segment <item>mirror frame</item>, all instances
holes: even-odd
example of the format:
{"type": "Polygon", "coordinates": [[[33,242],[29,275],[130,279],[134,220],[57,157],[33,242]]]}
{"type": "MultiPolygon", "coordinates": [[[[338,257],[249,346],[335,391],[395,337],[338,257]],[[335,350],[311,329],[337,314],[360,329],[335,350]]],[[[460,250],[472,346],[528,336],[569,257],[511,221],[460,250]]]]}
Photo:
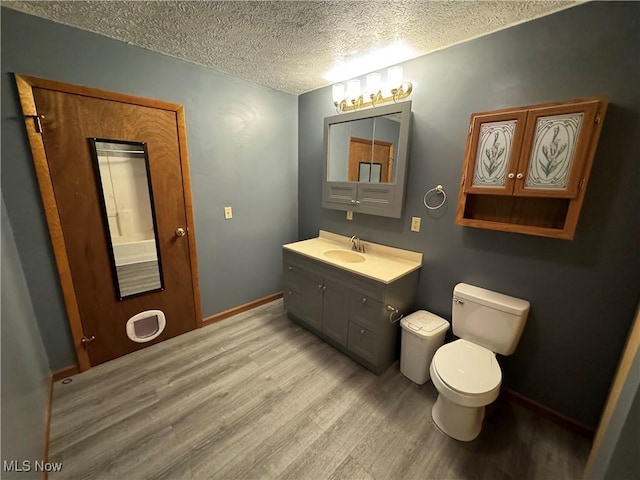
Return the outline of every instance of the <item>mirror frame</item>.
{"type": "Polygon", "coordinates": [[[324,120],[324,158],[322,200],[323,208],[397,218],[401,218],[404,201],[406,184],[410,142],[409,142],[411,123],[411,100],[327,117],[324,120]],[[331,181],[327,180],[329,164],[329,130],[332,125],[372,118],[383,117],[392,114],[400,114],[400,123],[399,138],[397,147],[396,174],[394,183],[371,183],[347,181],[331,181]]]}
{"type": "Polygon", "coordinates": [[[105,234],[105,238],[111,259],[111,268],[114,286],[116,294],[116,298],[121,301],[147,294],[160,291],[164,291],[164,282],[162,265],[158,237],[159,239],[156,215],[147,144],[143,142],[118,140],[114,139],[96,138],[88,138],[93,161],[94,173],[97,186],[97,191],[100,201],[100,206],[105,234]],[[120,286],[113,244],[108,218],[108,214],[106,204],[103,195],[104,192],[100,169],[96,142],[100,142],[127,145],[134,145],[139,146],[143,149],[149,198],[150,203],[158,268],[160,287],[127,295],[123,295],[120,286]]]}

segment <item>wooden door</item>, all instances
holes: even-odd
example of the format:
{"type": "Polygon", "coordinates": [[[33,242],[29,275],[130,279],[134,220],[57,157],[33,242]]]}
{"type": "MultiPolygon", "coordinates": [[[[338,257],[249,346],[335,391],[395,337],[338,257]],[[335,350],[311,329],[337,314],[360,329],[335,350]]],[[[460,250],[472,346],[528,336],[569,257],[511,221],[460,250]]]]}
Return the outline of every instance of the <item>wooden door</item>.
{"type": "Polygon", "coordinates": [[[528,111],[521,156],[518,166],[514,191],[514,195],[571,198],[576,197],[582,180],[596,122],[596,116],[601,102],[597,100],[534,108],[528,111]]]}
{"type": "Polygon", "coordinates": [[[359,182],[360,163],[372,163],[372,140],[354,137],[351,137],[349,147],[349,161],[348,180],[351,182],[359,182]]]}
{"type": "Polygon", "coordinates": [[[201,323],[195,252],[195,246],[182,108],[177,105],[26,77],[17,77],[27,127],[50,230],[80,367],[82,370],[192,330],[201,323]],[[155,232],[162,282],[161,289],[122,298],[119,292],[113,253],[95,158],[91,148],[91,138],[145,144],[148,155],[148,182],[152,195],[149,200],[155,213],[155,232]],[[127,321],[135,315],[147,310],[159,310],[165,315],[166,325],[162,333],[151,341],[134,341],[126,334],[127,321]]]}
{"type": "Polygon", "coordinates": [[[513,191],[516,169],[521,152],[522,142],[526,118],[526,110],[514,110],[506,112],[492,113],[482,113],[472,115],[466,154],[463,192],[497,195],[511,195],[513,191]]]}
{"type": "MultiPolygon", "coordinates": [[[[361,164],[377,165],[379,167],[376,171],[377,175],[375,179],[371,178],[368,183],[388,183],[392,177],[393,159],[393,143],[376,140],[374,141],[355,137],[351,137],[350,141],[349,154],[348,181],[353,182],[360,182],[360,170],[361,164]]],[[[369,169],[369,173],[373,174],[374,170],[369,169]]]]}

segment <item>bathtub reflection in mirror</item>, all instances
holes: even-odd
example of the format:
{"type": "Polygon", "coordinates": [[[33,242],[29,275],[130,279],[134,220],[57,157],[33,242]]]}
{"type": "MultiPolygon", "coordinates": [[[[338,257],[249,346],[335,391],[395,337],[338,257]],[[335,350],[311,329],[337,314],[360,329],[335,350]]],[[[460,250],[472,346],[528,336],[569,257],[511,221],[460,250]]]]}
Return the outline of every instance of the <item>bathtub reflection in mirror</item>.
{"type": "Polygon", "coordinates": [[[122,300],[128,297],[162,289],[163,285],[152,191],[149,173],[149,163],[146,144],[142,143],[93,138],[89,140],[93,155],[99,193],[101,193],[103,218],[107,227],[108,239],[117,296],[122,300]]]}

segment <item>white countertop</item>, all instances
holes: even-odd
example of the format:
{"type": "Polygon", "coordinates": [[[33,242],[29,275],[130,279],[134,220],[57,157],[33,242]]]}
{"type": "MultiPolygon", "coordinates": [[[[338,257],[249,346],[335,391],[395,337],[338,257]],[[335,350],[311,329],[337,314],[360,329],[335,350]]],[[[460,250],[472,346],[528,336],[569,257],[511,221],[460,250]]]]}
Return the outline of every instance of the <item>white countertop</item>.
{"type": "Polygon", "coordinates": [[[365,248],[364,261],[357,263],[344,262],[336,259],[326,257],[323,253],[329,250],[340,250],[351,251],[350,237],[343,236],[320,230],[319,237],[283,245],[283,248],[317,260],[372,279],[383,283],[388,284],[409,273],[422,267],[422,253],[415,252],[373,243],[361,240],[365,248]]]}

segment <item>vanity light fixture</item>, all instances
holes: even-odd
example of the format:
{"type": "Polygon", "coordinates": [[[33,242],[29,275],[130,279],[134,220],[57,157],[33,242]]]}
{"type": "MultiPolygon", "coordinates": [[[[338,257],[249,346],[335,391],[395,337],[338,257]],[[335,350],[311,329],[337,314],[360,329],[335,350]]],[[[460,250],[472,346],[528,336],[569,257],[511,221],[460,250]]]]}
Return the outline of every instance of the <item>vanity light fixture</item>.
{"type": "Polygon", "coordinates": [[[391,102],[397,103],[399,101],[406,98],[412,93],[413,87],[412,83],[403,80],[403,66],[395,66],[387,69],[387,80],[386,84],[381,83],[381,74],[376,72],[367,74],[365,92],[361,91],[360,86],[360,80],[354,79],[348,81],[346,91],[344,84],[334,84],[332,88],[332,94],[334,105],[338,113],[357,110],[363,108],[377,106],[384,103],[391,102]]]}

